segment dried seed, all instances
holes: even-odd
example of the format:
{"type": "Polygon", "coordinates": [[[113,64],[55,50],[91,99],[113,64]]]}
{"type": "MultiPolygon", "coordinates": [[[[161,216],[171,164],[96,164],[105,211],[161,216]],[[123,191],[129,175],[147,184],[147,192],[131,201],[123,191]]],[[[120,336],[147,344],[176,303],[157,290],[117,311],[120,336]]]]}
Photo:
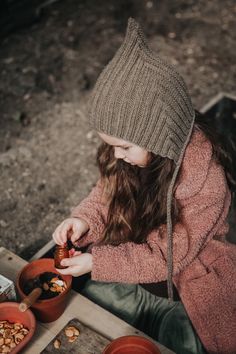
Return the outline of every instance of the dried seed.
{"type": "Polygon", "coordinates": [[[77,336],[73,336],[68,338],[68,342],[72,343],[79,337],[77,336]]]}
{"type": "Polygon", "coordinates": [[[58,286],[62,287],[64,285],[64,281],[59,279],[55,282],[58,286]]]}
{"type": "Polygon", "coordinates": [[[65,330],[65,333],[67,337],[73,337],[74,335],[74,334],[73,330],[69,327],[68,326],[65,330]]]}
{"type": "Polygon", "coordinates": [[[57,292],[57,289],[54,287],[50,287],[50,291],[55,292],[57,292]]]}
{"type": "Polygon", "coordinates": [[[4,345],[1,350],[1,353],[9,353],[11,350],[11,348],[6,345],[4,345]]]}
{"type": "Polygon", "coordinates": [[[17,333],[14,337],[16,345],[17,344],[24,338],[24,335],[20,333],[17,333]]]}
{"type": "Polygon", "coordinates": [[[24,327],[21,331],[21,333],[23,333],[25,335],[29,333],[29,330],[25,328],[24,327]]]}
{"type": "Polygon", "coordinates": [[[9,344],[12,342],[12,338],[7,338],[4,340],[4,344],[8,345],[9,344]]]}
{"type": "Polygon", "coordinates": [[[15,329],[19,330],[23,327],[18,326],[20,325],[15,325],[14,328],[15,329]]]}
{"type": "Polygon", "coordinates": [[[61,344],[60,340],[56,339],[53,344],[54,344],[54,348],[56,349],[59,349],[61,345],[61,344]]]}
{"type": "Polygon", "coordinates": [[[80,331],[76,328],[74,328],[74,334],[75,336],[79,336],[80,335],[80,331]]]}
{"type": "Polygon", "coordinates": [[[59,279],[56,277],[53,278],[49,281],[53,283],[54,283],[58,281],[59,279]]]}
{"type": "Polygon", "coordinates": [[[22,328],[23,328],[23,325],[20,323],[17,322],[13,324],[14,328],[19,328],[17,327],[22,328]]]}
{"type": "Polygon", "coordinates": [[[29,331],[29,330],[24,327],[21,323],[11,323],[7,321],[1,321],[1,324],[3,324],[3,326],[0,330],[0,353],[7,353],[11,351],[17,344],[21,342],[29,331]]]}
{"type": "Polygon", "coordinates": [[[67,337],[78,337],[80,333],[80,332],[76,327],[72,326],[68,326],[67,328],[66,326],[65,333],[67,337]]]}
{"type": "Polygon", "coordinates": [[[57,292],[60,292],[60,287],[59,287],[56,285],[54,285],[54,289],[55,288],[57,292]]]}
{"type": "Polygon", "coordinates": [[[6,338],[10,336],[11,336],[11,329],[7,328],[4,330],[3,337],[6,338]]]}
{"type": "Polygon", "coordinates": [[[52,287],[56,288],[54,287],[57,287],[56,283],[50,283],[50,288],[52,287]]]}
{"type": "Polygon", "coordinates": [[[5,328],[9,329],[13,328],[13,325],[9,323],[6,323],[5,326],[5,328]]]}
{"type": "Polygon", "coordinates": [[[13,342],[10,344],[10,348],[15,348],[17,344],[13,342]]]}
{"type": "Polygon", "coordinates": [[[49,289],[49,285],[45,282],[44,284],[43,282],[43,289],[46,291],[50,290],[49,289]]]}

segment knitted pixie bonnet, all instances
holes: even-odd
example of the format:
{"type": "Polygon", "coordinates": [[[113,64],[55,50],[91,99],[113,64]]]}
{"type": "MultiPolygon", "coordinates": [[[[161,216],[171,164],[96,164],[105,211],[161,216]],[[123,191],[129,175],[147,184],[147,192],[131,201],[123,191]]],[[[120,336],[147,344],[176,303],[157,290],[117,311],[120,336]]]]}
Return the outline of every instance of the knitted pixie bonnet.
{"type": "Polygon", "coordinates": [[[193,127],[195,115],[193,107],[185,84],[182,78],[172,66],[168,64],[150,50],[140,27],[134,19],[129,18],[126,35],[122,44],[113,58],[103,70],[97,81],[90,100],[90,110],[89,114],[91,126],[98,131],[133,143],[155,154],[174,160],[176,167],[168,189],[167,198],[167,255],[168,277],[167,281],[169,298],[173,300],[173,288],[172,284],[173,268],[173,250],[171,208],[174,184],[182,161],[185,149],[189,141],[193,127]]]}

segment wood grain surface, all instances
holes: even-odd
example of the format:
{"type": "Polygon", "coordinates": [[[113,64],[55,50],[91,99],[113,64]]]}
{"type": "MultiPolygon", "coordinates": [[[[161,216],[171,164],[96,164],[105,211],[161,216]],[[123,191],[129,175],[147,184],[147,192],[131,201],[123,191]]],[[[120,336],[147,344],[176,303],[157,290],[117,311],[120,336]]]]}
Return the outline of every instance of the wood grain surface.
{"type": "Polygon", "coordinates": [[[90,354],[102,354],[102,352],[108,343],[111,341],[89,327],[81,323],[78,319],[75,318],[68,322],[68,323],[59,333],[47,346],[42,352],[43,354],[50,353],[56,353],[61,352],[59,353],[90,354]],[[65,334],[65,328],[69,326],[73,326],[77,328],[80,332],[80,334],[74,342],[70,343],[67,336],[65,334]],[[54,342],[57,338],[60,341],[61,345],[59,349],[54,348],[54,342]]]}

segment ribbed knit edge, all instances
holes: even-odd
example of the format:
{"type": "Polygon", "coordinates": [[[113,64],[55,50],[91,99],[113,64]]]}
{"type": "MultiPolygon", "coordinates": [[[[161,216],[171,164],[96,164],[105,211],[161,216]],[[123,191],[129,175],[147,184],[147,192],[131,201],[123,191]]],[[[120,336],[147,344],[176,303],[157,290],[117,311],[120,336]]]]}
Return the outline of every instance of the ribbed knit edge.
{"type": "Polygon", "coordinates": [[[168,189],[167,196],[167,267],[168,271],[167,278],[168,298],[169,302],[173,302],[173,279],[172,281],[173,275],[173,234],[172,217],[171,213],[172,209],[173,189],[181,166],[186,148],[190,140],[192,133],[194,125],[195,119],[195,115],[194,118],[191,124],[189,132],[185,142],[181,151],[181,153],[174,172],[168,189]]]}
{"type": "MultiPolygon", "coordinates": [[[[189,117],[191,117],[191,121],[194,114],[194,110],[185,84],[182,78],[176,70],[153,53],[148,46],[146,38],[140,26],[133,18],[129,18],[128,25],[125,38],[115,57],[114,57],[112,67],[117,64],[119,68],[118,62],[124,53],[128,61],[127,53],[132,53],[136,58],[136,54],[144,61],[145,65],[149,64],[152,65],[152,69],[149,65],[146,67],[151,70],[155,67],[155,70],[166,82],[171,83],[171,77],[165,76],[162,75],[162,71],[166,72],[170,72],[175,76],[173,81],[177,81],[176,85],[180,87],[179,94],[184,103],[179,103],[175,91],[171,92],[172,102],[183,111],[182,112],[174,109],[170,102],[166,98],[164,103],[168,105],[168,110],[174,110],[173,113],[174,117],[180,117],[182,120],[181,124],[184,126],[191,124],[189,117]],[[160,63],[161,71],[156,71],[160,63]],[[135,44],[135,54],[133,53],[134,49],[133,44],[135,44]],[[181,109],[183,105],[185,109],[181,109]]],[[[109,81],[110,73],[108,76],[104,69],[105,76],[98,84],[93,96],[93,101],[91,105],[89,114],[90,120],[90,125],[98,131],[119,138],[132,142],[150,151],[163,157],[167,157],[174,160],[177,165],[177,163],[181,152],[179,148],[178,135],[175,135],[174,141],[171,149],[167,140],[162,146],[163,147],[157,146],[157,141],[153,142],[149,139],[144,140],[146,135],[142,133],[138,139],[135,133],[135,138],[126,126],[126,132],[124,135],[124,122],[119,123],[118,120],[116,124],[111,122],[106,112],[110,110],[109,99],[112,103],[112,97],[110,100],[108,93],[102,98],[96,91],[100,92],[102,84],[100,83],[104,80],[103,85],[107,85],[107,80],[109,81]],[[100,108],[98,103],[101,98],[104,104],[100,108]]],[[[117,75],[122,76],[122,74],[119,69],[118,73],[113,72],[112,77],[112,82],[114,81],[117,75]]],[[[190,127],[187,127],[186,132],[183,132],[184,137],[183,142],[184,142],[190,127]]],[[[149,135],[153,136],[156,133],[154,129],[149,135]]],[[[162,89],[162,81],[158,84],[162,89]]],[[[121,105],[120,101],[114,103],[121,105]]],[[[178,122],[173,121],[174,124],[178,125],[178,122]]],[[[168,112],[169,116],[171,116],[172,112],[168,112]]],[[[107,67],[112,64],[112,60],[111,62],[107,67]]],[[[110,91],[106,87],[106,91],[110,91]]],[[[173,130],[171,134],[175,134],[173,130]]],[[[108,86],[112,89],[111,85],[108,86]]]]}

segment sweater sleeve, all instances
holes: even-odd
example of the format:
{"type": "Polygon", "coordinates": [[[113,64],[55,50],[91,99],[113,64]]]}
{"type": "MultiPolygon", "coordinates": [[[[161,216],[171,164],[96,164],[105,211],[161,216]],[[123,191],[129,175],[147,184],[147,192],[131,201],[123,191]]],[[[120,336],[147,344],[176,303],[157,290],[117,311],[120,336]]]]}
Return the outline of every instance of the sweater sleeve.
{"type": "MultiPolygon", "coordinates": [[[[173,274],[176,275],[194,260],[202,249],[224,224],[230,201],[230,194],[227,186],[223,169],[212,159],[210,159],[205,177],[203,183],[201,182],[197,191],[194,184],[194,192],[190,193],[189,188],[186,187],[186,181],[180,182],[176,190],[175,196],[181,208],[180,221],[173,227],[173,274]]],[[[129,242],[115,247],[110,245],[98,246],[94,246],[92,249],[93,260],[92,279],[102,281],[109,281],[133,283],[138,283],[159,282],[167,279],[167,225],[163,225],[149,234],[146,243],[136,244],[129,242]]],[[[203,171],[198,166],[197,170],[200,175],[203,171]]],[[[202,180],[199,175],[199,180],[202,180]]]]}
{"type": "Polygon", "coordinates": [[[107,212],[107,208],[102,201],[102,184],[101,180],[99,180],[88,196],[77,206],[73,209],[70,216],[80,218],[86,221],[89,226],[89,231],[79,240],[78,245],[79,247],[83,247],[95,242],[99,240],[102,234],[105,224],[105,220],[107,212]]]}

